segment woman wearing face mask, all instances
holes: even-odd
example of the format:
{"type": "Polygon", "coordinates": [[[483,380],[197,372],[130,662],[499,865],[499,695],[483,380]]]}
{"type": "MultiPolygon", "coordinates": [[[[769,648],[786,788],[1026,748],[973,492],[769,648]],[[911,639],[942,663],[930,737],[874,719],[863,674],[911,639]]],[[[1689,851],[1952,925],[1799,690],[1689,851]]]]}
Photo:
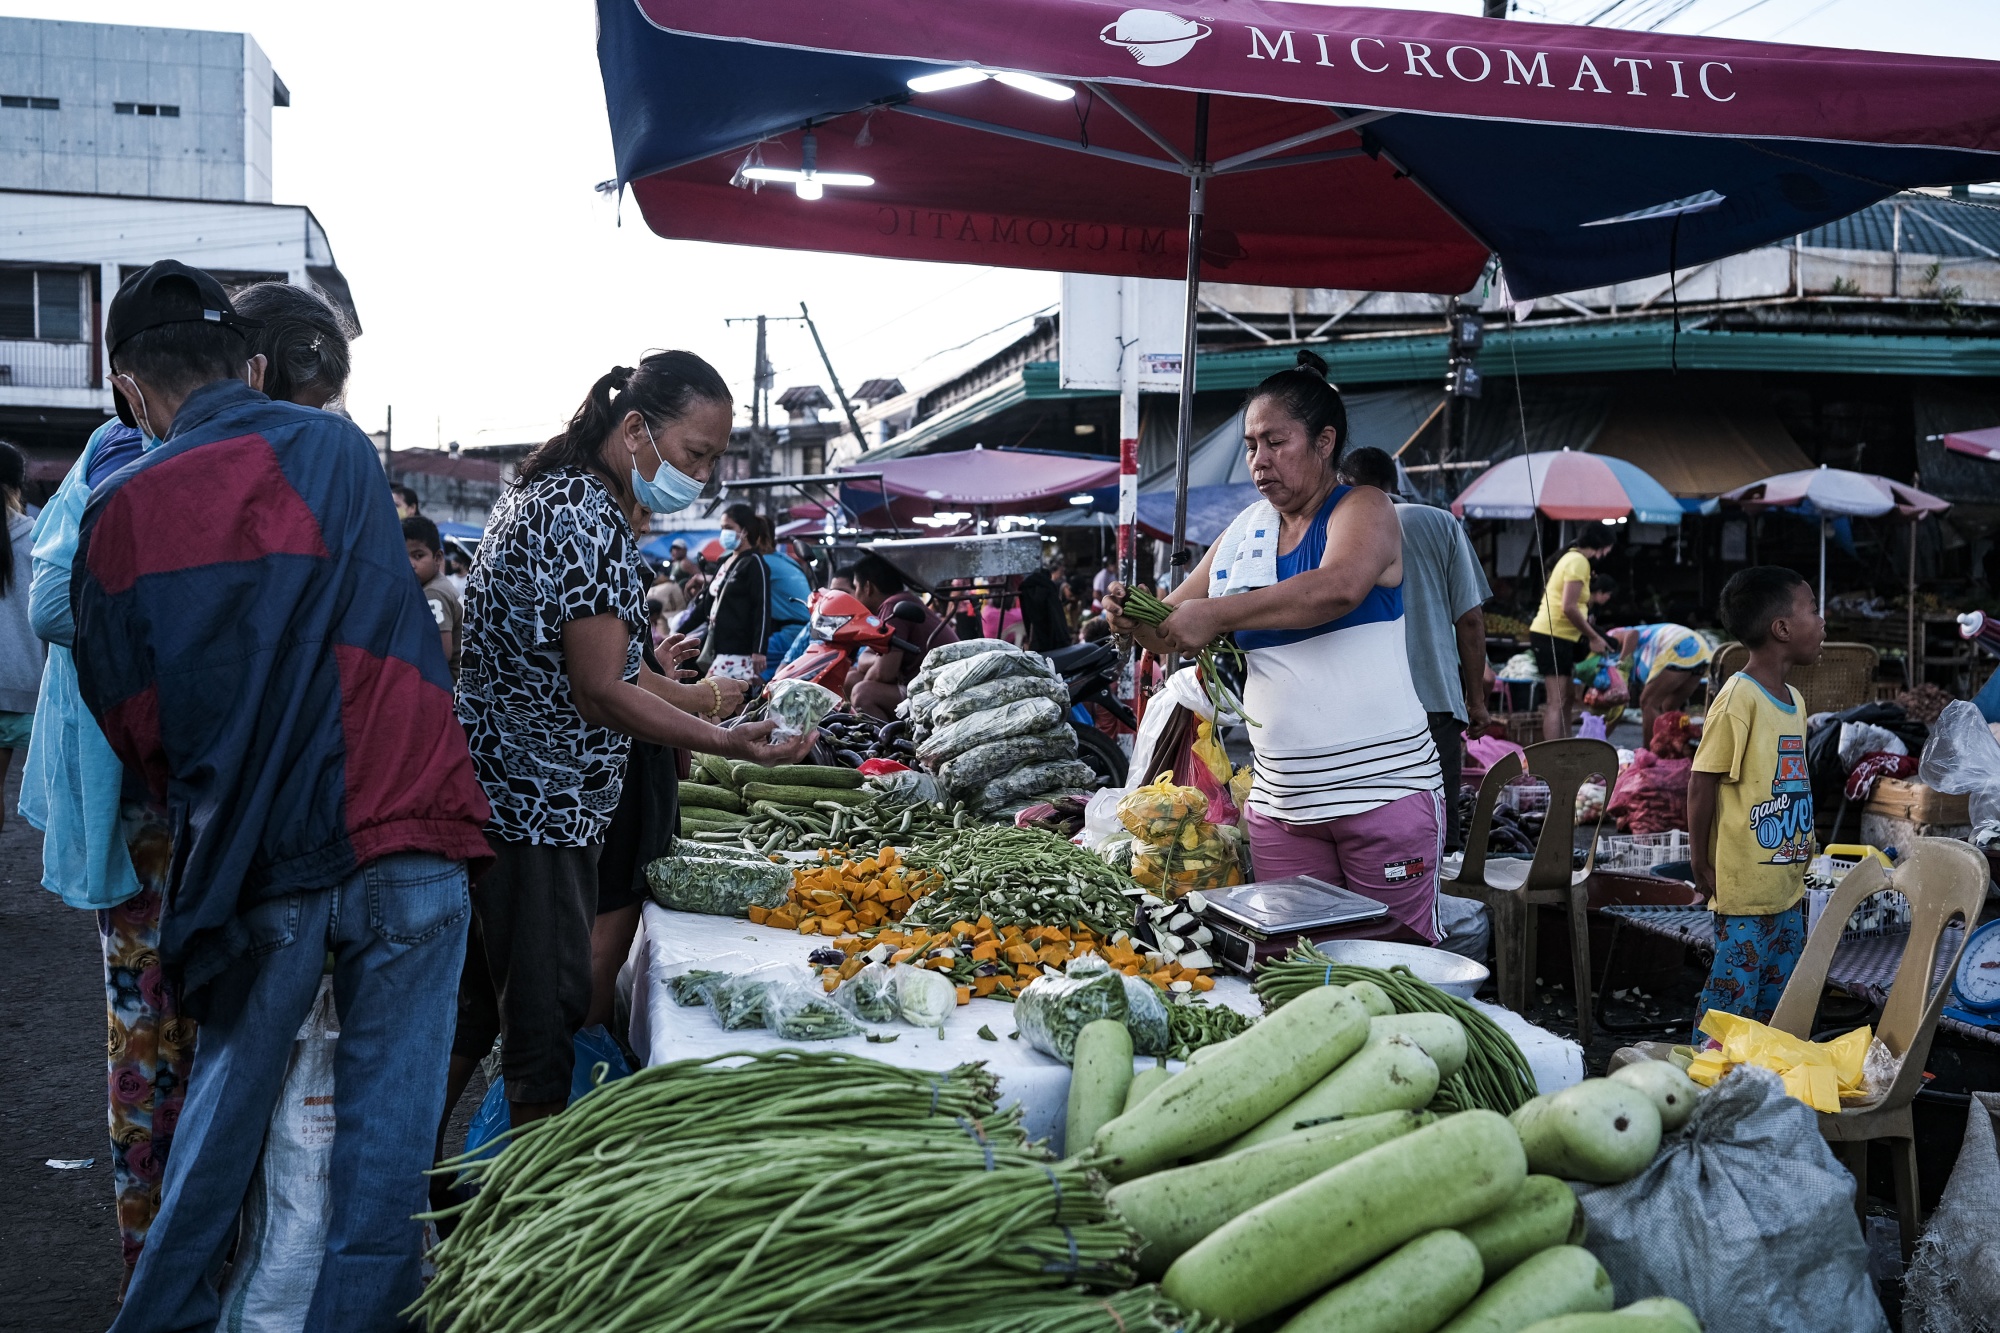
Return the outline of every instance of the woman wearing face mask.
{"type": "MultiPolygon", "coordinates": [[[[700,661],[712,675],[747,681],[756,679],[764,669],[772,630],[770,570],[762,556],[774,549],[770,525],[748,505],[738,503],[725,508],[719,537],[726,554],[705,602],[707,630],[700,661]]],[[[695,624],[704,618],[698,610],[695,624]]]]}
{"type": "MultiPolygon", "coordinates": [[[[69,594],[80,521],[92,489],[157,445],[141,395],[128,377],[118,385],[140,425],[110,421],[93,434],[77,463],[42,511],[33,530],[33,576],[29,607],[36,633],[48,643],[48,659],[22,784],[21,811],[43,834],[43,885],[73,907],[95,909],[104,959],[108,1012],[109,1134],[125,1281],[138,1259],[160,1200],[158,1190],[194,1054],[195,1023],[179,1013],[157,962],[162,893],[173,849],[163,810],[147,801],[122,801],[123,768],[78,695],[69,594]]],[[[264,323],[248,330],[244,379],[274,398],[318,408],[339,396],[348,377],[350,325],[317,290],[261,282],[235,295],[234,313],[264,323]]]]}
{"type": "Polygon", "coordinates": [[[648,627],[636,532],[645,511],[676,512],[696,499],[728,444],[733,404],[721,376],[693,353],[669,350],[599,378],[565,430],[529,454],[492,514],[468,580],[457,704],[477,771],[493,807],[488,834],[497,862],[473,889],[474,921],[462,980],[447,1109],[498,1034],[513,1125],[561,1111],[571,1087],[574,1035],[584,1024],[592,997],[591,936],[598,903],[598,861],[621,794],[632,739],[776,766],[803,758],[815,735],[773,745],[770,721],[726,730],[718,724],[739,706],[745,686],[729,679],[681,683],[645,666],[642,650],[648,627]]]}

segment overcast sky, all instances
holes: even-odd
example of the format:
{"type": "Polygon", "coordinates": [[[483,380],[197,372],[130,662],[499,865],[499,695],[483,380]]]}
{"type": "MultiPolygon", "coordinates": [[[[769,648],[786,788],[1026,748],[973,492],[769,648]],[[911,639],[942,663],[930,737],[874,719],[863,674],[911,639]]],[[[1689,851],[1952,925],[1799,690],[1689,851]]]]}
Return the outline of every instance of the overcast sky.
{"type": "MultiPolygon", "coordinates": [[[[348,402],[355,420],[373,431],[394,404],[398,445],[519,442],[552,434],[596,376],[654,346],[688,346],[713,360],[747,398],[753,335],[726,317],[791,313],[808,301],[845,384],[893,374],[915,389],[995,348],[1059,296],[1057,275],[668,242],[650,235],[631,206],[618,228],[612,203],[592,187],[614,173],[588,0],[515,0],[510,4],[393,0],[269,4],[226,0],[11,0],[12,15],[251,32],[292,91],[292,107],[274,111],[276,200],[309,205],[325,226],[365,324],[348,402]]],[[[1608,23],[1743,38],[2000,59],[2000,0],[1621,0],[1608,23]]],[[[772,338],[779,385],[825,382],[810,342],[798,325],[778,325],[772,338]]],[[[1521,0],[1519,15],[1574,23],[1596,16],[1615,0],[1521,0]]],[[[1381,6],[1477,13],[1477,0],[1378,0],[1381,6]]]]}

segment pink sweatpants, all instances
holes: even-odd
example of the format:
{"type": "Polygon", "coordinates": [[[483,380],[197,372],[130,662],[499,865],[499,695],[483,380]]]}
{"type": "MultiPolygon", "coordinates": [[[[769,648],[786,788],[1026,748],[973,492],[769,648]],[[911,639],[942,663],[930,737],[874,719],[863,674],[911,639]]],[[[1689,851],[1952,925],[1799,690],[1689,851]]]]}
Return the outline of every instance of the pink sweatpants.
{"type": "Polygon", "coordinates": [[[1442,805],[1438,792],[1418,792],[1360,814],[1315,823],[1293,824],[1269,817],[1252,808],[1247,817],[1255,877],[1265,881],[1306,874],[1386,904],[1388,915],[1344,933],[1349,938],[1395,939],[1433,945],[1443,936],[1437,912],[1437,878],[1442,847],[1442,805]]]}

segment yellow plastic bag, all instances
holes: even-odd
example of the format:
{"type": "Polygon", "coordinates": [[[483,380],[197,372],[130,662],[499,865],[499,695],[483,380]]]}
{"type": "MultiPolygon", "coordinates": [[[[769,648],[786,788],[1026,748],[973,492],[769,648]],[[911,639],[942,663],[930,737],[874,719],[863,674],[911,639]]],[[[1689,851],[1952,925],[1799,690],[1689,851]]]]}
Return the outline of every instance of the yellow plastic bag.
{"type": "Polygon", "coordinates": [[[1201,761],[1217,784],[1228,784],[1232,778],[1232,769],[1221,741],[1215,734],[1212,722],[1204,719],[1197,724],[1196,737],[1191,746],[1192,753],[1201,761]]]}
{"type": "Polygon", "coordinates": [[[1208,806],[1207,797],[1195,787],[1174,784],[1172,771],[1162,773],[1151,784],[1133,789],[1118,802],[1117,813],[1120,822],[1135,838],[1146,842],[1171,844],[1179,839],[1187,826],[1204,822],[1208,806]]]}
{"type": "Polygon", "coordinates": [[[1711,1009],[1704,1017],[1699,1030],[1722,1046],[1696,1054],[1687,1071],[1691,1080],[1710,1087],[1737,1064],[1752,1064],[1781,1074],[1787,1093],[1823,1113],[1838,1113],[1843,1095],[1859,1093],[1864,1083],[1863,1066],[1873,1033],[1866,1025],[1829,1042],[1817,1043],[1804,1040],[1745,1017],[1711,1009]]]}

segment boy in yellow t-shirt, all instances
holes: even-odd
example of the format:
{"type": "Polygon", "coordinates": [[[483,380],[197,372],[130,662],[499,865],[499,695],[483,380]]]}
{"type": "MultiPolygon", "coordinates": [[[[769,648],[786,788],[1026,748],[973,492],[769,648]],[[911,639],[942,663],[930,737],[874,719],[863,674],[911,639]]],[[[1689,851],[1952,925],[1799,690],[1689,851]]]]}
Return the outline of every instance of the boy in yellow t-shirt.
{"type": "Polygon", "coordinates": [[[1688,802],[1694,878],[1714,911],[1715,954],[1710,978],[1697,1001],[1695,1045],[1706,1044],[1698,1029],[1704,1013],[1713,1008],[1768,1023],[1799,957],[1805,940],[1804,875],[1815,846],[1813,803],[1806,758],[1806,711],[1802,695],[1785,681],[1788,668],[1818,660],[1825,628],[1811,586],[1787,567],[1762,566],[1742,570],[1723,586],[1720,609],[1723,624],[1751,653],[1746,668],[1725,682],[1708,711],[1689,784],[1688,802]]]}

